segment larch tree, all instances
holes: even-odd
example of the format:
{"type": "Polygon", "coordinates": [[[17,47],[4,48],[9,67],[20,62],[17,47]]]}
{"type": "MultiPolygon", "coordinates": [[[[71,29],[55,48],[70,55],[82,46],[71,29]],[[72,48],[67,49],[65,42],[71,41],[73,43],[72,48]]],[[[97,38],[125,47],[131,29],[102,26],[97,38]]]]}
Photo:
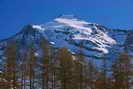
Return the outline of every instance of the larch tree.
{"type": "Polygon", "coordinates": [[[42,74],[41,72],[42,80],[42,89],[49,89],[50,85],[49,87],[49,74],[50,60],[51,62],[50,57],[50,50],[48,46],[50,45],[46,42],[48,41],[43,41],[45,40],[41,41],[41,45],[40,43],[42,50],[42,56],[43,54],[42,59],[42,67],[41,65],[42,69],[42,74]]]}
{"type": "Polygon", "coordinates": [[[65,48],[61,48],[60,50],[59,48],[58,54],[57,52],[59,63],[59,67],[60,65],[58,76],[59,76],[58,79],[60,80],[61,88],[62,89],[74,89],[73,86],[72,77],[73,79],[72,73],[73,75],[73,61],[72,54],[65,48]]]}
{"type": "MultiPolygon", "coordinates": [[[[31,48],[29,48],[27,52],[27,55],[25,64],[26,68],[25,67],[26,71],[26,74],[24,75],[27,82],[28,79],[29,83],[29,89],[35,89],[35,85],[34,87],[35,83],[34,85],[35,73],[36,60],[35,51],[31,48]]],[[[25,86],[27,86],[26,84],[25,86]]]]}
{"type": "Polygon", "coordinates": [[[12,88],[13,89],[17,89],[18,88],[17,79],[17,58],[16,57],[17,53],[17,49],[16,44],[10,44],[12,45],[8,45],[5,51],[6,62],[5,67],[5,73],[4,71],[5,75],[5,78],[9,84],[9,86],[10,88],[8,89],[12,88]]]}
{"type": "Polygon", "coordinates": [[[112,69],[113,71],[113,76],[115,81],[113,87],[115,89],[130,89],[129,86],[129,80],[130,66],[130,60],[129,56],[125,53],[121,54],[120,55],[120,56],[115,62],[113,65],[112,69]]]}

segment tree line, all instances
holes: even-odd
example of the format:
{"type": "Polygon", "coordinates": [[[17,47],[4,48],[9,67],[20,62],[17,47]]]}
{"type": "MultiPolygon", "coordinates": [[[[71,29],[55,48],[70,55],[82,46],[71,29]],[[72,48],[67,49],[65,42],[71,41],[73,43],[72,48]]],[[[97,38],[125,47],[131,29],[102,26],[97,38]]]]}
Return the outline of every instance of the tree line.
{"type": "Polygon", "coordinates": [[[123,53],[119,55],[118,59],[116,59],[113,63],[111,68],[107,67],[106,59],[103,59],[102,62],[103,66],[102,70],[99,70],[93,62],[93,60],[89,60],[87,59],[83,56],[79,54],[73,54],[66,48],[61,48],[57,50],[49,48],[49,47],[43,40],[40,44],[41,49],[41,53],[40,57],[36,57],[38,56],[34,54],[37,52],[31,47],[27,48],[27,52],[23,52],[23,55],[19,55],[16,44],[12,44],[7,47],[5,51],[5,63],[2,65],[3,69],[0,73],[0,89],[130,89],[133,85],[133,81],[131,81],[133,74],[133,67],[131,63],[130,64],[131,58],[125,53],[123,53]]]}

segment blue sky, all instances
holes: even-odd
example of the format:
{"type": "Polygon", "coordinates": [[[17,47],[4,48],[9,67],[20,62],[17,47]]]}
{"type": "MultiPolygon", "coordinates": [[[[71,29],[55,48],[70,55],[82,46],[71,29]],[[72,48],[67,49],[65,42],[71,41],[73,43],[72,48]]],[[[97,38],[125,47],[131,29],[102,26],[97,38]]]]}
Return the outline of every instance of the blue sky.
{"type": "Polygon", "coordinates": [[[0,40],[9,37],[14,34],[18,32],[27,24],[42,24],[52,20],[62,14],[72,14],[77,16],[87,21],[92,22],[99,24],[102,24],[108,27],[113,28],[129,29],[133,29],[133,0],[0,0],[0,40]]]}

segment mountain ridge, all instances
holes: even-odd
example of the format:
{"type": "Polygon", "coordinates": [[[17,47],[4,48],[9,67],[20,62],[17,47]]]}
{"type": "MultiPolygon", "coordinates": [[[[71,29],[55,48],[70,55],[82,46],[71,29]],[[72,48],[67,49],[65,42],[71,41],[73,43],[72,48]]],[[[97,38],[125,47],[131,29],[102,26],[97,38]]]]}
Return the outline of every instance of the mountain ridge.
{"type": "Polygon", "coordinates": [[[87,22],[83,20],[78,19],[72,16],[62,16],[57,18],[52,21],[45,24],[40,25],[36,25],[30,24],[25,26],[21,31],[14,35],[9,38],[0,41],[0,48],[1,50],[4,44],[5,49],[6,48],[5,44],[10,44],[10,42],[15,41],[13,42],[18,42],[19,44],[24,43],[28,44],[29,42],[34,41],[32,42],[38,45],[39,41],[43,39],[47,40],[49,43],[58,48],[63,47],[64,47],[68,48],[71,52],[78,53],[80,49],[81,48],[84,55],[90,57],[103,57],[101,56],[106,55],[111,56],[107,54],[116,55],[115,53],[124,52],[124,51],[128,52],[130,50],[131,52],[129,53],[132,53],[133,50],[132,50],[128,48],[133,44],[132,39],[132,35],[131,35],[133,31],[116,29],[112,29],[105,27],[105,26],[93,23],[87,22]],[[81,42],[82,43],[82,47],[79,46],[81,46],[81,42]]]}

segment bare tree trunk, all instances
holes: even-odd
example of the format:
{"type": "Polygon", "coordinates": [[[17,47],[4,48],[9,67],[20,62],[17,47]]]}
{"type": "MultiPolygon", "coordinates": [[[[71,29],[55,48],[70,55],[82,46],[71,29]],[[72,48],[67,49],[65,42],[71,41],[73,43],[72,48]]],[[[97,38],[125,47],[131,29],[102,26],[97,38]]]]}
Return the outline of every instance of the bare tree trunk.
{"type": "Polygon", "coordinates": [[[22,69],[21,74],[21,89],[23,89],[24,83],[23,85],[24,78],[24,74],[22,69]]]}
{"type": "Polygon", "coordinates": [[[82,72],[83,74],[83,68],[81,63],[80,66],[80,73],[81,71],[80,76],[80,89],[83,89],[83,77],[82,72]]]}
{"type": "MultiPolygon", "coordinates": [[[[44,73],[45,72],[43,72],[41,76],[42,78],[42,89],[45,89],[45,83],[44,85],[45,82],[44,78],[45,79],[44,75],[45,77],[44,73]]],[[[44,68],[42,69],[44,70],[44,68]]]]}
{"type": "Polygon", "coordinates": [[[30,84],[30,89],[32,89],[32,71],[31,67],[32,68],[30,63],[30,71],[28,72],[30,72],[29,76],[30,84]]]}
{"type": "Polygon", "coordinates": [[[26,89],[26,85],[27,87],[26,82],[26,75],[24,71],[24,89],[26,89]]]}
{"type": "Polygon", "coordinates": [[[107,81],[106,76],[106,71],[107,73],[106,64],[106,59],[104,57],[103,62],[103,88],[106,89],[107,89],[107,82],[106,79],[107,81]]]}
{"type": "Polygon", "coordinates": [[[52,76],[52,89],[55,89],[55,71],[53,71],[52,76]]]}
{"type": "Polygon", "coordinates": [[[49,80],[48,69],[48,65],[46,68],[46,74],[45,72],[46,76],[45,74],[46,78],[45,76],[46,80],[46,89],[50,88],[48,87],[49,85],[48,84],[49,80]]]}
{"type": "Polygon", "coordinates": [[[16,87],[16,71],[13,71],[13,89],[17,88],[16,87]]]}

